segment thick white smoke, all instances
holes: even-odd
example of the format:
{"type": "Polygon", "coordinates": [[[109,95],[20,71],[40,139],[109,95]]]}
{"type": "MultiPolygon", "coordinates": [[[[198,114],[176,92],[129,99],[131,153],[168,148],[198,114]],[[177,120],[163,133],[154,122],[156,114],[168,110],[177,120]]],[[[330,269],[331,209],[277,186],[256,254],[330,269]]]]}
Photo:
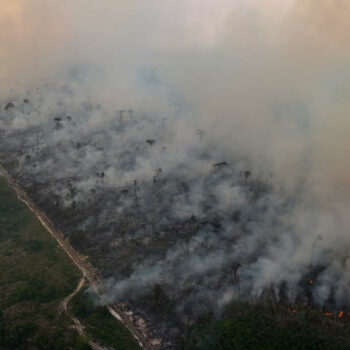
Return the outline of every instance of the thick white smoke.
{"type": "MultiPolygon", "coordinates": [[[[257,205],[255,219],[250,220],[249,235],[235,238],[240,249],[221,252],[219,239],[207,232],[195,237],[183,252],[181,244],[166,254],[164,268],[152,266],[152,259],[136,266],[129,278],[111,286],[112,294],[124,293],[131,285],[146,286],[174,272],[172,262],[182,255],[188,260],[178,267],[179,280],[186,284],[186,263],[193,275],[222,265],[229,259],[240,262],[240,288],[255,296],[272,287],[277,291],[284,282],[290,299],[295,299],[300,291],[300,282],[312,267],[320,267],[312,292],[315,301],[325,303],[333,294],[339,303],[348,303],[350,234],[349,197],[350,164],[347,159],[350,103],[348,98],[350,91],[349,67],[350,63],[350,3],[346,0],[252,0],[243,2],[238,0],[149,0],[133,1],[91,0],[59,1],[33,0],[2,0],[0,6],[0,89],[5,103],[43,84],[71,84],[75,87],[74,98],[42,90],[31,97],[42,110],[27,121],[36,125],[44,123],[48,114],[57,112],[56,104],[79,113],[82,100],[100,101],[107,112],[90,112],[81,134],[91,135],[113,117],[113,106],[131,106],[141,115],[157,115],[156,121],[143,121],[142,127],[132,130],[118,145],[132,145],[134,140],[152,138],[154,123],[161,125],[163,116],[172,121],[163,130],[162,141],[169,148],[165,156],[160,148],[150,162],[148,155],[136,157],[137,166],[128,170],[126,165],[116,169],[110,164],[105,174],[108,186],[119,186],[134,179],[151,178],[157,164],[163,164],[168,174],[182,169],[181,176],[194,178],[203,175],[208,164],[198,156],[194,136],[197,128],[205,131],[205,148],[212,159],[237,161],[239,170],[252,169],[255,179],[268,180],[273,192],[257,205]],[[215,247],[212,253],[204,258],[192,253],[204,243],[215,247]]],[[[176,204],[171,213],[180,217],[191,211],[200,217],[200,207],[207,183],[193,183],[193,197],[176,204]]],[[[218,213],[232,207],[232,195],[225,197],[231,184],[215,185],[215,194],[221,198],[217,208],[218,213]]],[[[82,173],[100,161],[101,153],[93,151],[87,153],[82,173]]],[[[27,128],[24,113],[15,117],[11,129],[27,128]]],[[[235,205],[245,207],[245,194],[235,187],[235,205]]],[[[103,155],[104,160],[123,156],[115,150],[103,155]]],[[[59,137],[70,140],[79,136],[63,131],[59,137]]],[[[239,292],[227,288],[222,299],[239,292]]],[[[44,168],[52,171],[54,164],[47,158],[44,168]]],[[[89,187],[93,180],[85,178],[79,185],[89,187]]],[[[66,170],[73,176],[75,167],[66,170]]],[[[92,139],[96,143],[103,143],[103,139],[92,139]]],[[[226,233],[237,228],[225,227],[226,233]]]]}

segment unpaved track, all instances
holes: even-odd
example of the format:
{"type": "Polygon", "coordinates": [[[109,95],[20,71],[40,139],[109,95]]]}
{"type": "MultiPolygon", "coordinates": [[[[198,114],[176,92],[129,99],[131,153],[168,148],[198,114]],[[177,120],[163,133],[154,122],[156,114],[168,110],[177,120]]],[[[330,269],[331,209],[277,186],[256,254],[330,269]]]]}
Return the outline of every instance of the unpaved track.
{"type": "Polygon", "coordinates": [[[66,312],[68,312],[68,305],[69,303],[76,294],[81,290],[84,285],[86,280],[85,279],[85,275],[83,275],[83,276],[79,282],[79,283],[75,290],[62,301],[61,305],[62,309],[66,312]]]}
{"type": "MultiPolygon", "coordinates": [[[[61,304],[62,309],[69,315],[74,323],[74,326],[78,333],[85,338],[86,338],[86,334],[84,330],[84,328],[80,321],[70,313],[69,313],[68,309],[68,305],[75,295],[80,292],[80,291],[83,287],[85,285],[86,281],[85,275],[83,275],[83,276],[79,282],[79,283],[74,291],[63,300],[61,304]]],[[[97,343],[92,341],[93,340],[88,340],[88,343],[90,347],[94,350],[115,350],[112,348],[107,348],[102,346],[97,343]]]]}
{"type": "MultiPolygon", "coordinates": [[[[26,204],[26,205],[35,215],[46,229],[56,240],[60,246],[67,254],[75,265],[80,269],[84,277],[87,279],[97,295],[103,300],[104,292],[104,287],[102,282],[97,276],[95,268],[87,261],[85,257],[79,254],[70,244],[61,231],[57,230],[52,222],[31,200],[25,191],[21,188],[19,184],[4,168],[0,163],[0,174],[5,177],[10,187],[15,190],[19,199],[26,204]]],[[[123,323],[137,341],[141,347],[146,350],[158,350],[160,347],[153,346],[133,324],[117,305],[106,305],[107,308],[111,315],[123,323]]]]}

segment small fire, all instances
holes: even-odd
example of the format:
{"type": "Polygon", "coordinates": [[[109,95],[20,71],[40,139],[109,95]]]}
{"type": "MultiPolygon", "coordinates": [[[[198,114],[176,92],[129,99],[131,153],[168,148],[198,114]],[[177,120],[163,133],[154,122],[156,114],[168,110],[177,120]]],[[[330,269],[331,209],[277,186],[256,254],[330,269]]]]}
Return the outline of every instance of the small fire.
{"type": "Polygon", "coordinates": [[[344,313],[343,311],[340,311],[338,315],[338,319],[339,318],[343,317],[344,313]]]}
{"type": "Polygon", "coordinates": [[[312,280],[309,281],[311,285],[312,284],[315,282],[312,280]]]}

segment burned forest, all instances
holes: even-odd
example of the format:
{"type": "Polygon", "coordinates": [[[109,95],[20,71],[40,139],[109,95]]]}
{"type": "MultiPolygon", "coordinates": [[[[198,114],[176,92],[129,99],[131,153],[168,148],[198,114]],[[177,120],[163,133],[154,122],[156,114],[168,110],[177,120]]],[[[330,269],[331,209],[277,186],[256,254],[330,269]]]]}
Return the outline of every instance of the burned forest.
{"type": "Polygon", "coordinates": [[[0,122],[0,161],[41,209],[52,219],[78,251],[88,256],[106,285],[105,303],[118,303],[128,312],[134,313],[145,319],[152,336],[162,338],[164,346],[174,343],[186,324],[190,324],[203,314],[210,313],[219,319],[228,304],[235,299],[257,302],[269,296],[283,302],[320,303],[334,309],[345,302],[335,289],[322,299],[319,292],[327,286],[327,266],[322,264],[317,254],[323,236],[319,234],[300,247],[297,242],[289,242],[299,249],[309,249],[302,263],[295,266],[281,266],[283,262],[273,258],[291,236],[294,229],[288,217],[294,218],[302,197],[302,190],[291,197],[283,197],[274,187],[271,179],[252,167],[249,161],[210,142],[195,123],[185,131],[181,127],[181,117],[175,114],[170,118],[136,110],[120,119],[120,111],[106,109],[101,105],[82,100],[72,87],[46,87],[3,105],[0,122]],[[282,268],[289,269],[293,276],[286,275],[282,268]]]}
{"type": "Polygon", "coordinates": [[[118,307],[134,327],[144,332],[161,349],[212,349],[189,334],[204,318],[225,323],[234,303],[258,307],[270,303],[275,322],[282,322],[278,309],[282,304],[290,317],[299,306],[350,318],[350,181],[350,165],[348,158],[350,121],[349,44],[350,2],[346,0],[216,0],[62,1],[2,0],[0,47],[0,164],[77,253],[85,258],[104,286],[100,304],[118,307]]]}

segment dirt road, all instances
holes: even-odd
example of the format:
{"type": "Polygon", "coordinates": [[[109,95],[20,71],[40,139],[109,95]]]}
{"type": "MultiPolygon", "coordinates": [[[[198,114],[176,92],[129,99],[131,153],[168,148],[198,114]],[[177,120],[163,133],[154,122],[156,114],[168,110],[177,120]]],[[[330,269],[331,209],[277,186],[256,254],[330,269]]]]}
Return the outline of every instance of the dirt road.
{"type": "Polygon", "coordinates": [[[76,294],[79,293],[79,292],[85,284],[86,280],[85,279],[85,275],[83,275],[83,276],[75,290],[62,301],[61,305],[62,309],[66,312],[68,312],[68,307],[67,307],[69,303],[76,294]]]}
{"type": "MultiPolygon", "coordinates": [[[[78,333],[85,338],[86,338],[86,334],[84,330],[84,328],[80,321],[70,313],[68,309],[68,305],[75,295],[80,292],[80,291],[84,286],[86,282],[86,279],[84,274],[83,276],[79,282],[79,283],[74,291],[63,300],[61,304],[62,309],[69,315],[74,323],[74,326],[78,333]]],[[[92,350],[114,350],[116,349],[110,348],[106,348],[91,340],[89,340],[88,343],[92,350]]]]}
{"type": "MultiPolygon", "coordinates": [[[[52,222],[31,200],[25,191],[20,186],[18,182],[0,165],[0,174],[5,177],[10,187],[15,190],[19,199],[26,204],[26,205],[35,215],[46,229],[55,239],[61,248],[65,251],[72,261],[81,271],[83,275],[83,279],[87,279],[95,292],[102,300],[104,295],[104,287],[102,282],[98,277],[95,268],[87,261],[85,257],[79,254],[70,244],[61,231],[57,230],[52,222]]],[[[130,320],[117,305],[108,305],[107,308],[111,315],[123,323],[126,328],[130,331],[133,336],[138,342],[141,348],[148,350],[158,350],[160,346],[155,346],[150,343],[150,340],[145,337],[140,330],[136,328],[134,324],[130,320]]],[[[67,302],[68,305],[70,299],[67,302]]]]}

